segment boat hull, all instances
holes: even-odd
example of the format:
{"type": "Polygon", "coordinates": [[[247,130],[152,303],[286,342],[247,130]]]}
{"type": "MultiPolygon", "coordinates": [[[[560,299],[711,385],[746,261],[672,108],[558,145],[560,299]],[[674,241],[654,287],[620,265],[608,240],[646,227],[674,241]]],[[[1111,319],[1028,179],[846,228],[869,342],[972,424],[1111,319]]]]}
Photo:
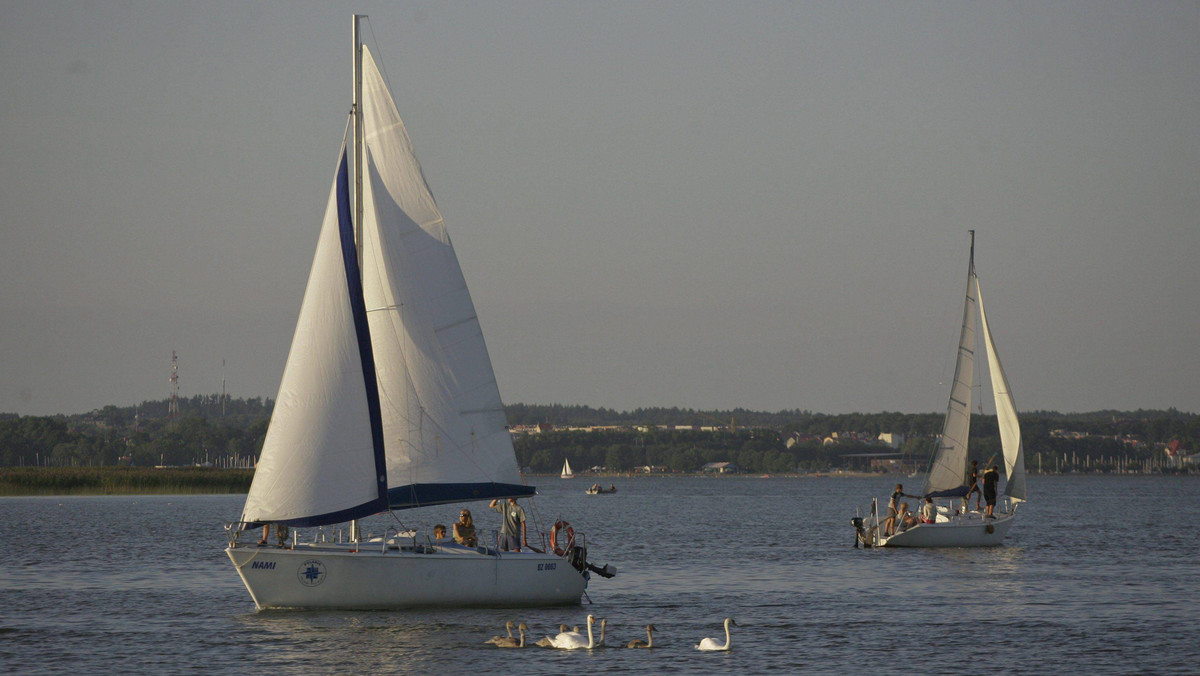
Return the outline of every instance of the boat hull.
{"type": "Polygon", "coordinates": [[[1014,514],[1003,514],[994,519],[968,518],[953,519],[947,522],[931,524],[920,524],[887,538],[883,538],[879,546],[928,548],[947,547],[977,547],[996,546],[1002,543],[1013,521],[1014,514]]]}
{"type": "Polygon", "coordinates": [[[514,607],[578,605],[587,583],[582,574],[561,557],[531,552],[442,553],[421,553],[381,549],[355,551],[345,546],[299,546],[294,549],[242,546],[225,549],[258,608],[383,609],[414,607],[514,607]]]}

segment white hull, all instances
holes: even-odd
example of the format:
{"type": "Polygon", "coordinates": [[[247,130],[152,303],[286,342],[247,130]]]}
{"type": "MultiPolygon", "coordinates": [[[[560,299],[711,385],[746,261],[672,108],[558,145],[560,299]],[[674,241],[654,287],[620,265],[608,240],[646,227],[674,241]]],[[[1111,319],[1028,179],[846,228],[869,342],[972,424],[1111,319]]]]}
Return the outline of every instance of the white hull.
{"type": "Polygon", "coordinates": [[[891,547],[937,548],[942,547],[974,547],[995,546],[1001,544],[1013,522],[1014,514],[1001,514],[994,519],[983,519],[975,512],[943,522],[931,524],[919,524],[889,537],[880,538],[878,546],[891,547]]]}
{"type": "Polygon", "coordinates": [[[233,547],[225,549],[258,608],[389,609],[411,607],[495,606],[499,607],[578,605],[587,581],[566,559],[551,554],[498,552],[480,554],[471,549],[454,553],[420,553],[390,549],[384,554],[378,545],[365,545],[356,553],[347,545],[300,545],[291,550],[273,547],[233,547]]]}

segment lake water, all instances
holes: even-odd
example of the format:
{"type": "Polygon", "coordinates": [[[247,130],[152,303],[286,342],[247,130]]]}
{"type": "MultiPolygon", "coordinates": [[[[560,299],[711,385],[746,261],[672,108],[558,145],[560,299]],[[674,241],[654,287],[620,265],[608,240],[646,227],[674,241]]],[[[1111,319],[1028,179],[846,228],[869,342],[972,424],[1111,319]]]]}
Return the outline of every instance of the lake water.
{"type": "MultiPolygon", "coordinates": [[[[615,580],[593,577],[584,607],[522,610],[482,609],[375,612],[258,612],[225,554],[222,523],[237,518],[244,496],[0,498],[0,673],[383,673],[484,672],[560,674],[579,668],[628,673],[827,673],[900,671],[922,673],[1196,673],[1200,646],[1196,636],[1200,477],[1031,476],[1028,495],[1004,547],[967,550],[855,550],[849,521],[855,507],[889,491],[892,478],[616,478],[616,495],[585,496],[590,479],[541,478],[535,511],[548,523],[562,515],[588,534],[591,560],[621,568],[615,580]],[[553,632],[559,623],[582,624],[588,612],[607,619],[611,646],[644,636],[643,625],[656,624],[655,651],[605,648],[593,651],[501,650],[482,643],[512,618],[527,622],[536,638],[553,632]],[[731,653],[700,653],[693,647],[703,636],[722,637],[721,622],[727,615],[736,619],[731,653]]],[[[454,522],[457,505],[404,513],[411,527],[454,522]]],[[[482,526],[495,527],[499,518],[481,503],[471,506],[482,526]]],[[[365,528],[379,532],[391,522],[377,519],[365,528]]]]}

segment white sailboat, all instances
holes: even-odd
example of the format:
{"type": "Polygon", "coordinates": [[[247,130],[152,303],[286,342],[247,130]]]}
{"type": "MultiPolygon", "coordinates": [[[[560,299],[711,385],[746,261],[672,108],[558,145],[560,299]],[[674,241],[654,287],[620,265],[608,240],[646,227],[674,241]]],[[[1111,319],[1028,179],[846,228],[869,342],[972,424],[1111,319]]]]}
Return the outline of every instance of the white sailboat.
{"type": "Polygon", "coordinates": [[[494,373],[462,271],[393,99],[370,51],[359,40],[360,15],[353,18],[355,95],[347,135],[337,165],[314,260],[271,422],[239,523],[230,526],[228,554],[258,608],[382,608],[479,605],[514,606],[578,604],[589,576],[585,550],[501,552],[480,538],[478,548],[422,539],[413,532],[366,541],[358,536],[357,519],[387,511],[441,504],[532,496],[536,489],[522,484],[494,373]],[[244,545],[238,535],[264,525],[314,527],[351,522],[348,542],[302,541],[298,535],[280,546],[244,545]]]}
{"type": "Polygon", "coordinates": [[[852,519],[859,541],[871,546],[914,547],[965,547],[998,545],[1002,542],[1013,522],[1017,506],[1026,499],[1023,447],[1012,394],[988,325],[974,264],[974,231],[971,231],[970,261],[967,287],[954,381],[939,443],[932,459],[922,495],[938,499],[949,499],[949,504],[938,505],[936,517],[932,523],[917,523],[906,528],[896,522],[891,534],[887,534],[887,519],[879,515],[878,502],[874,502],[869,515],[852,519]],[[969,491],[968,448],[976,336],[976,305],[989,365],[990,377],[1003,450],[1007,483],[1003,492],[1008,500],[998,501],[997,510],[991,517],[979,511],[970,511],[966,502],[958,500],[969,491]]]}
{"type": "Polygon", "coordinates": [[[561,473],[561,479],[569,479],[574,478],[574,474],[568,460],[564,459],[564,464],[561,473]]]}

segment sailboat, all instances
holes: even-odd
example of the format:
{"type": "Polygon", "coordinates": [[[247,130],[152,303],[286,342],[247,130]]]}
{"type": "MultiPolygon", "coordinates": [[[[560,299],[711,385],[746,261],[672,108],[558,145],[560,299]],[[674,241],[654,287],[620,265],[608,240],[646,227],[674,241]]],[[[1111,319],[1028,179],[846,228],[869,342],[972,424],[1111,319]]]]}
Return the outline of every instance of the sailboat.
{"type": "Polygon", "coordinates": [[[1017,506],[1026,500],[1026,487],[1023,446],[1013,396],[988,324],[974,263],[974,231],[970,231],[970,257],[967,287],[954,381],[941,434],[930,464],[922,496],[942,500],[949,499],[949,503],[937,505],[935,520],[930,523],[919,522],[907,527],[895,522],[891,535],[887,534],[887,519],[879,516],[878,501],[874,501],[866,517],[858,516],[852,519],[858,541],[870,546],[911,547],[964,547],[1000,545],[1013,523],[1017,506]],[[1007,479],[1003,499],[992,516],[969,510],[967,502],[958,500],[969,493],[968,448],[976,339],[976,307],[987,357],[1007,479]]]}
{"type": "Polygon", "coordinates": [[[229,525],[227,553],[258,608],[396,608],[418,606],[539,606],[579,604],[590,574],[581,538],[559,551],[498,551],[480,532],[477,547],[433,540],[401,527],[393,537],[362,538],[357,519],[416,507],[534,496],[536,489],[522,483],[496,380],[464,276],[393,99],[370,50],[359,40],[360,15],[353,17],[354,99],[296,328],[269,428],[239,522],[229,525]],[[243,544],[240,535],[267,525],[294,529],[278,543],[243,544]],[[349,523],[349,538],[327,538],[323,527],[349,523]],[[304,542],[295,528],[322,527],[304,542]]]}
{"type": "Polygon", "coordinates": [[[574,474],[568,460],[564,458],[564,464],[561,473],[561,479],[569,479],[574,478],[574,474]]]}

